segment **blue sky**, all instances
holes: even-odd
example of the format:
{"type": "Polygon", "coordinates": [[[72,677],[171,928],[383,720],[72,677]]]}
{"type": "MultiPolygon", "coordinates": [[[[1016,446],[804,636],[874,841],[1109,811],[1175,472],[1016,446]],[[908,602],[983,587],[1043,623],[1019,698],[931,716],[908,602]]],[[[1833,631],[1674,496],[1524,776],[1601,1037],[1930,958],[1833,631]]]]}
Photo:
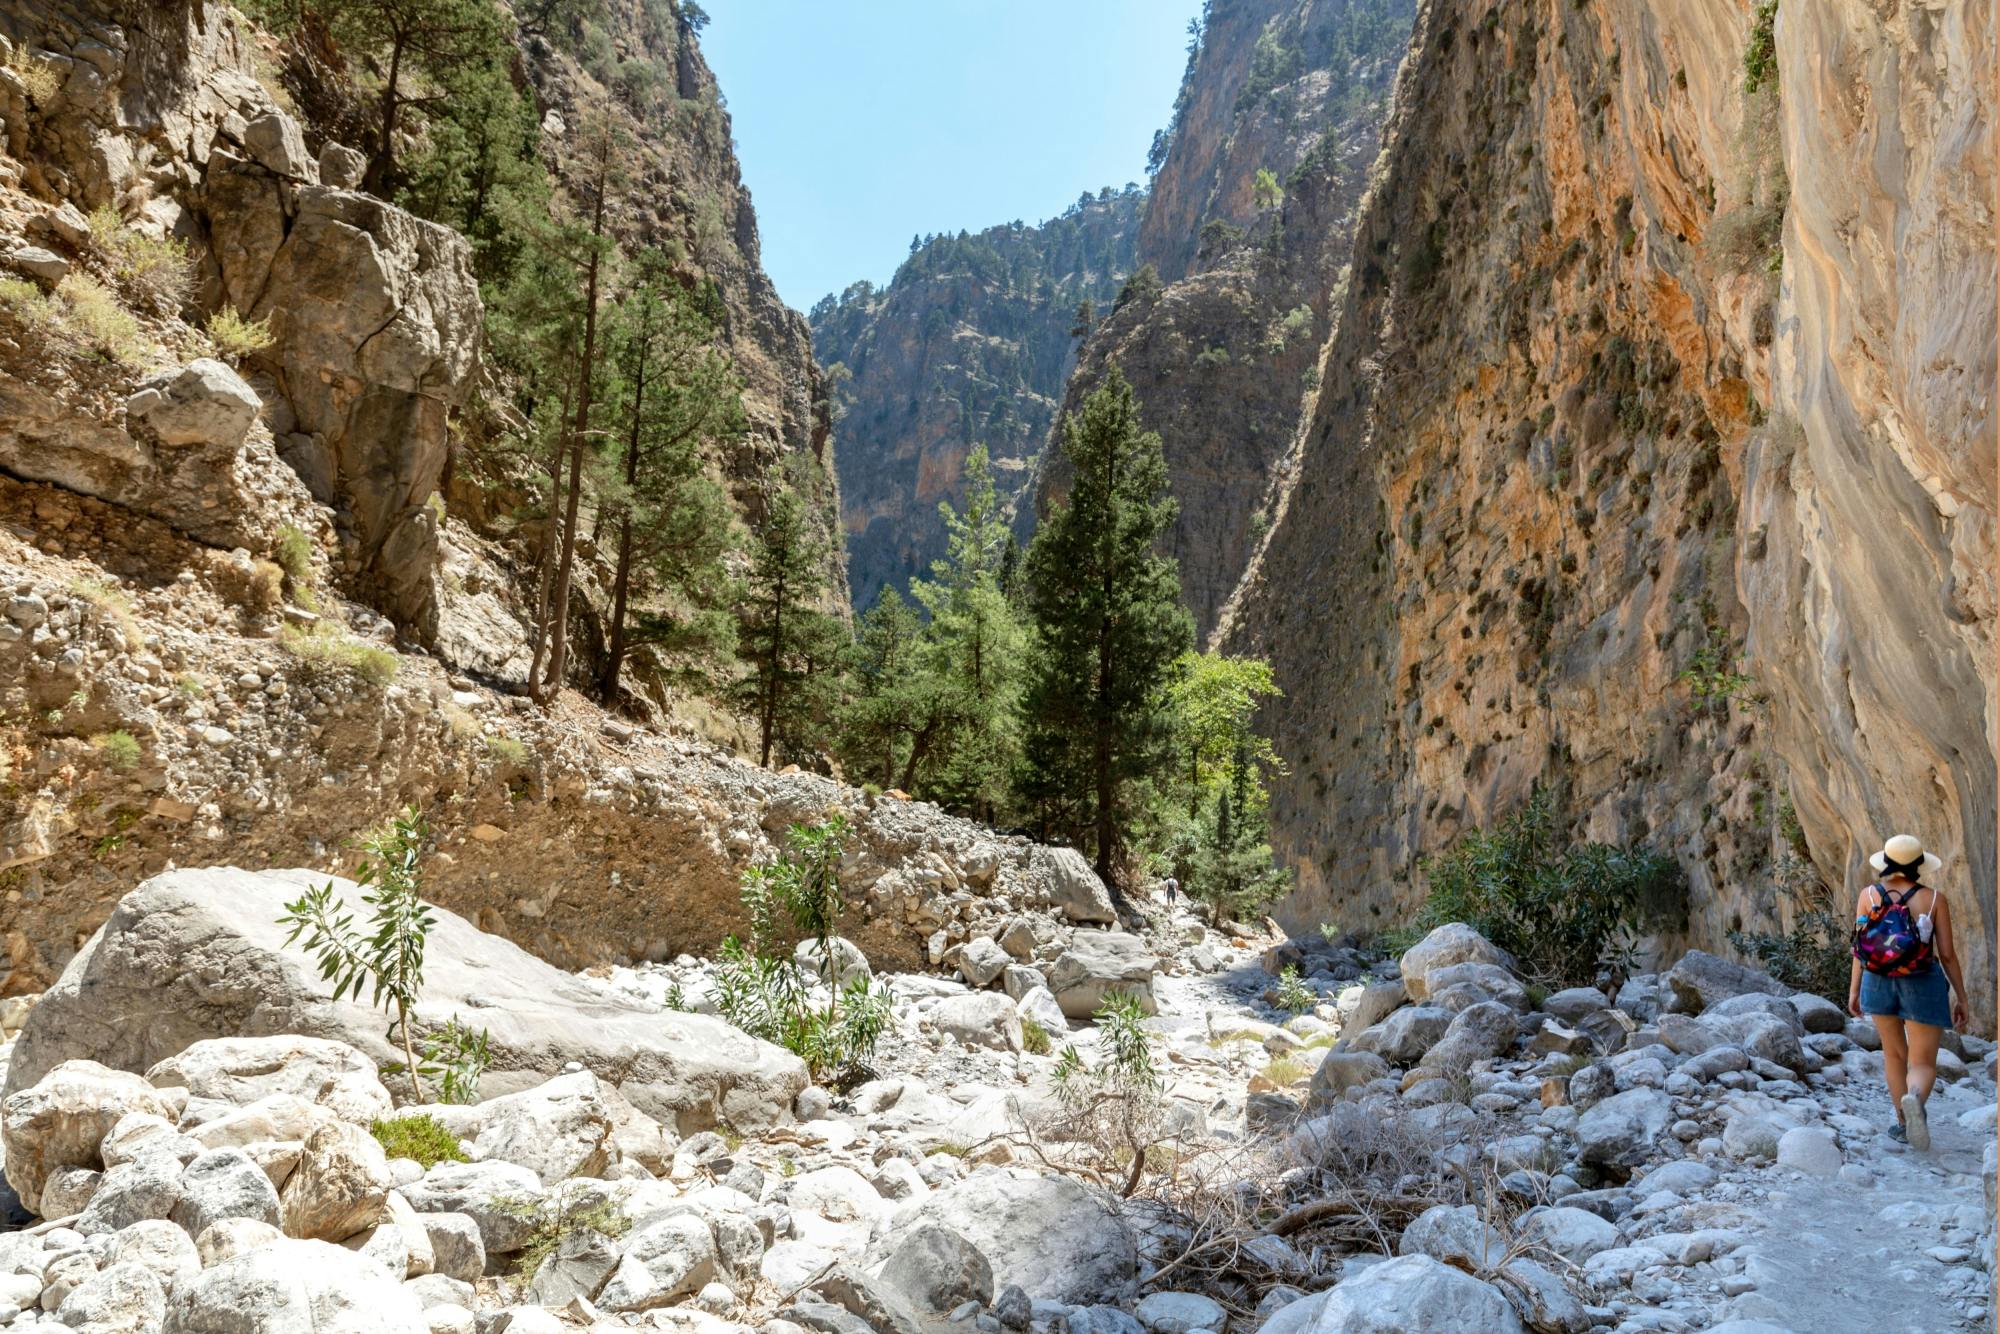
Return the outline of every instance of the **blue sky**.
{"type": "Polygon", "coordinates": [[[917,233],[976,230],[1018,218],[1032,223],[1061,212],[1084,190],[1141,180],[1151,135],[1166,124],[1185,61],[1186,28],[1201,0],[702,0],[711,20],[700,41],[728,104],[745,180],[757,210],[765,266],[785,302],[801,310],[859,278],[886,283],[917,233]]]}

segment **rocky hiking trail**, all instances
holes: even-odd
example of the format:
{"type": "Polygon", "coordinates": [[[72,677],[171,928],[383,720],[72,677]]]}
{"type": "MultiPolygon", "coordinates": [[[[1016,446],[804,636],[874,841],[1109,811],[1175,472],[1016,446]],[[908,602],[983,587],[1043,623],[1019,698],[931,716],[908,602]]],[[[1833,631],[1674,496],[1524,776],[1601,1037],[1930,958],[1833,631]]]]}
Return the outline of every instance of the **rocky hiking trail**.
{"type": "MultiPolygon", "coordinates": [[[[1982,1157],[1993,1142],[1992,1106],[1976,1091],[1941,1085],[1930,1105],[1933,1148],[1922,1155],[1880,1139],[1878,1153],[1868,1162],[1875,1175],[1866,1185],[1847,1178],[1795,1177],[1771,1189],[1745,1250],[1744,1278],[1757,1284],[1740,1304],[1782,1330],[1920,1330],[1991,1329],[1991,1276],[1966,1268],[1970,1245],[1940,1242],[1928,1223],[1944,1214],[1978,1210],[1982,1157]]],[[[1851,1100],[1864,1118],[1881,1127],[1894,1117],[1886,1092],[1851,1100]]]]}
{"type": "MultiPolygon", "coordinates": [[[[1991,1046],[1968,1037],[1942,1058],[1928,1154],[1893,1143],[1871,1030],[1751,969],[1698,952],[1610,989],[1531,990],[1504,954],[1465,926],[1444,926],[1396,960],[1346,942],[1217,929],[1155,898],[1119,931],[1081,923],[1048,885],[968,900],[956,939],[932,938],[933,971],[877,974],[894,998],[890,1026],[863,1081],[822,1088],[795,1057],[713,1018],[714,962],[693,958],[565,973],[441,911],[419,1021],[469,1016],[490,1029],[495,1057],[474,1105],[426,1105],[443,1157],[426,1165],[372,1131],[403,1095],[378,1011],[329,1001],[311,963],[258,916],[308,877],[211,869],[169,873],[140,885],[46,995],[0,1012],[8,1095],[0,1107],[7,1177],[29,1226],[0,1234],[0,1328],[105,1334],[538,1334],[643,1328],[785,1334],[1093,1334],[1690,1331],[1754,1334],[1990,1329],[1994,1092],[1991,1046]],[[1139,1002],[1156,1089],[1137,1122],[1144,1160],[1125,1150],[1124,1128],[1062,1098],[1064,1047],[1088,1070],[1111,1067],[1112,1023],[1088,1018],[1121,991],[1139,1002]]],[[[841,973],[872,973],[861,950],[841,944],[841,973]]]]}

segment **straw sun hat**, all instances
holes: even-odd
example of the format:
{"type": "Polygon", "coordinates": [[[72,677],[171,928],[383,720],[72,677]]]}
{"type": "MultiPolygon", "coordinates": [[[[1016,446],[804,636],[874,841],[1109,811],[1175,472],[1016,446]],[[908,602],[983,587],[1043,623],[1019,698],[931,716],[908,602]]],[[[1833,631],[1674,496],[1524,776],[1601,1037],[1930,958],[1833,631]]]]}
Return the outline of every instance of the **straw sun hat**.
{"type": "Polygon", "coordinates": [[[1912,835],[1898,834],[1888,839],[1882,850],[1869,857],[1869,863],[1877,873],[1885,872],[1892,861],[1906,868],[1915,866],[1920,862],[1920,874],[1935,873],[1943,864],[1937,856],[1925,850],[1921,841],[1912,835]]]}

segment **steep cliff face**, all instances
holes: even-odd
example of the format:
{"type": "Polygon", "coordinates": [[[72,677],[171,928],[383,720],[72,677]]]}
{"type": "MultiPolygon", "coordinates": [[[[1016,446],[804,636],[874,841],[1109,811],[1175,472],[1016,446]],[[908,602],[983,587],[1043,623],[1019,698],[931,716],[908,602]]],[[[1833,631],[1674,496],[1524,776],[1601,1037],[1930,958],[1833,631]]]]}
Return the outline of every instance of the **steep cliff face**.
{"type": "MultiPolygon", "coordinates": [[[[451,421],[479,379],[482,310],[464,238],[320,176],[320,155],[347,119],[283,114],[307,42],[270,38],[223,4],[72,0],[60,5],[0,4],[0,30],[57,80],[53,90],[32,99],[15,71],[0,77],[0,114],[29,191],[82,212],[112,206],[141,231],[181,236],[202,266],[195,307],[270,319],[275,342],[244,367],[273,408],[267,421],[280,453],[318,500],[334,508],[344,584],[421,641],[466,639],[439,585],[447,551],[432,498],[448,489],[454,511],[475,522],[511,503],[478,494],[492,480],[450,476],[451,421]]],[[[816,461],[815,497],[830,539],[839,513],[824,392],[805,319],[782,304],[760,266],[756,219],[731,146],[728,116],[694,34],[673,3],[612,6],[551,37],[522,37],[522,72],[544,113],[541,151],[561,182],[577,165],[585,105],[607,108],[633,153],[612,225],[626,243],[676,246],[717,288],[724,342],[744,381],[748,430],[709,460],[745,519],[757,518],[769,469],[790,455],[816,461]]],[[[525,638],[516,615],[481,618],[479,635],[515,643],[525,638]]],[[[845,586],[840,543],[829,540],[829,583],[845,586]]],[[[301,94],[292,100],[309,112],[323,105],[301,94]]]]}
{"type": "Polygon", "coordinates": [[[1003,500],[1011,505],[1029,480],[1032,461],[1048,434],[1077,343],[1071,333],[1080,302],[1107,305],[1131,270],[1143,195],[1131,189],[1085,197],[1064,214],[1032,228],[1015,223],[968,235],[934,237],[915,250],[883,290],[862,282],[817,304],[812,313],[813,345],[823,365],[844,368],[839,466],[854,608],[867,609],[885,584],[901,588],[943,554],[944,532],[937,504],[961,499],[963,462],[974,443],[987,445],[1003,500]]]}
{"type": "MultiPolygon", "coordinates": [[[[90,257],[126,302],[171,320],[186,299],[202,311],[227,306],[270,325],[272,343],[243,368],[266,410],[259,428],[315,499],[330,507],[339,542],[335,568],[348,586],[416,638],[429,640],[438,625],[439,524],[430,503],[444,477],[449,417],[464,401],[480,367],[480,302],[464,238],[368,196],[321,182],[317,163],[257,77],[251,29],[225,6],[182,3],[145,5],[107,2],[0,6],[0,32],[17,45],[21,64],[0,80],[0,112],[19,183],[31,239],[90,257]],[[197,267],[194,282],[135,277],[161,235],[183,239],[197,267]],[[39,72],[33,89],[20,70],[39,72]]],[[[260,505],[215,494],[178,506],[157,477],[188,471],[178,489],[195,493],[235,472],[236,457],[208,459],[199,478],[170,457],[189,442],[142,430],[120,450],[103,449],[118,424],[104,421],[95,441],[77,441],[76,423],[36,409],[0,427],[0,464],[23,476],[102,496],[173,522],[198,539],[267,551],[274,537],[260,505]],[[105,470],[60,461],[77,452],[123,463],[105,470]]],[[[20,404],[65,398],[63,357],[22,355],[0,370],[0,390],[20,404]]],[[[139,366],[158,359],[142,337],[102,359],[139,366]]],[[[128,430],[146,414],[127,405],[128,430]]]]}
{"type": "MultiPolygon", "coordinates": [[[[750,430],[718,452],[712,463],[746,519],[760,515],[766,474],[788,456],[809,455],[822,472],[815,501],[830,536],[835,535],[839,504],[825,389],[805,318],[784,304],[762,268],[757,218],[735,154],[722,93],[679,4],[654,2],[603,6],[573,32],[524,40],[522,56],[544,115],[544,149],[562,175],[587,168],[588,155],[577,136],[587,120],[584,105],[609,105],[631,147],[632,163],[614,226],[624,239],[635,244],[674,245],[715,282],[722,310],[722,339],[745,383],[744,404],[750,430]],[[630,77],[634,66],[652,71],[647,79],[630,77]]],[[[829,542],[829,583],[837,589],[846,581],[838,539],[829,542]]]]}
{"type": "Polygon", "coordinates": [[[1287,698],[1269,716],[1291,770],[1273,793],[1277,843],[1300,877],[1286,917],[1366,928],[1404,916],[1422,890],[1415,859],[1517,805],[1537,781],[1557,785],[1580,833],[1609,841],[1646,840],[1676,856],[1688,875],[1692,940],[1722,948],[1731,928],[1768,929],[1797,909],[1774,890],[1774,863],[1791,844],[1842,898],[1888,832],[1915,830],[1947,861],[1974,1004],[1989,1025],[1994,958],[1994,497],[1993,40],[1990,11],[1957,5],[1783,4],[1765,57],[1744,0],[1471,3],[1423,6],[1313,400],[1276,494],[1272,528],[1217,632],[1225,646],[1270,655],[1287,698]]]}
{"type": "MultiPolygon", "coordinates": [[[[1161,433],[1180,515],[1166,542],[1180,562],[1183,592],[1204,634],[1237,581],[1267,518],[1262,506],[1275,466],[1289,448],[1347,258],[1354,219],[1409,28],[1412,0],[1219,0],[1211,5],[1181,92],[1140,235],[1140,262],[1152,263],[1167,283],[1158,296],[1133,294],[1102,322],[1080,355],[1062,406],[1072,412],[1113,363],[1133,382],[1146,426],[1161,433]]],[[[1043,501],[1066,485],[1060,460],[1049,450],[1040,485],[1043,501]]]]}
{"type": "Polygon", "coordinates": [[[1265,213],[1254,189],[1258,169],[1269,169],[1281,179],[1315,148],[1365,167],[1373,156],[1373,134],[1386,110],[1386,93],[1409,32],[1414,0],[1210,0],[1175,107],[1141,229],[1140,253],[1170,283],[1201,268],[1202,228],[1218,221],[1245,229],[1265,213]]]}

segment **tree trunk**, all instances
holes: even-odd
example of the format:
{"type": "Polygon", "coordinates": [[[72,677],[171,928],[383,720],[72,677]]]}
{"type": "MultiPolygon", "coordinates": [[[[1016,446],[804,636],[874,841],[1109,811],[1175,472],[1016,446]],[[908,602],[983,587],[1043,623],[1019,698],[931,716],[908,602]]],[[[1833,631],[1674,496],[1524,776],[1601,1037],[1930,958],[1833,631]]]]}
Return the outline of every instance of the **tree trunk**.
{"type": "Polygon", "coordinates": [[[566,675],[568,654],[567,629],[576,550],[583,455],[587,440],[591,410],[601,250],[597,242],[602,238],[609,150],[608,128],[601,139],[592,229],[593,243],[588,261],[585,306],[585,322],[576,419],[571,447],[571,473],[561,561],[555,590],[554,623],[546,697],[551,699],[559,694],[566,675]]]}
{"type": "Polygon", "coordinates": [[[762,731],[760,765],[769,768],[778,695],[778,682],[782,652],[782,617],[785,598],[785,582],[781,573],[774,589],[772,619],[771,644],[762,717],[762,731]]]}
{"type": "Polygon", "coordinates": [[[393,39],[388,72],[383,91],[380,121],[376,151],[365,173],[364,188],[367,192],[386,197],[389,193],[389,178],[393,170],[393,137],[400,107],[399,86],[400,68],[407,41],[407,34],[397,34],[393,39]]]}
{"type": "MultiPolygon", "coordinates": [[[[531,661],[527,682],[530,697],[538,702],[542,701],[541,674],[547,642],[550,583],[553,569],[557,515],[563,503],[563,463],[567,441],[564,429],[558,429],[547,467],[551,482],[550,500],[537,559],[537,578],[534,610],[531,661]]],[[[569,419],[572,382],[565,380],[557,422],[566,428],[569,419]]]]}
{"type": "Polygon", "coordinates": [[[937,725],[933,720],[913,735],[910,753],[906,761],[900,786],[902,790],[913,795],[915,791],[914,777],[921,760],[927,753],[937,725]]]}
{"type": "Polygon", "coordinates": [[[642,411],[646,379],[647,327],[642,323],[631,408],[632,420],[625,461],[626,502],[620,528],[619,550],[613,590],[613,605],[606,662],[600,682],[600,694],[607,707],[615,704],[617,687],[625,649],[625,630],[633,555],[633,513],[639,467],[642,411]]]}
{"type": "Polygon", "coordinates": [[[1100,633],[1099,691],[1093,760],[1096,772],[1096,871],[1107,886],[1111,883],[1112,852],[1116,834],[1114,805],[1115,793],[1112,764],[1113,753],[1112,722],[1106,702],[1111,669],[1111,640],[1108,630],[1100,633]]]}
{"type": "Polygon", "coordinates": [[[1114,586],[1113,559],[1116,527],[1115,462],[1106,449],[1105,484],[1106,505],[1110,510],[1100,542],[1101,598],[1098,629],[1099,659],[1096,686],[1094,756],[1096,787],[1096,871],[1108,888],[1112,881],[1113,847],[1116,835],[1114,804],[1115,786],[1112,769],[1114,721],[1110,706],[1113,665],[1113,637],[1110,616],[1114,586]]]}

